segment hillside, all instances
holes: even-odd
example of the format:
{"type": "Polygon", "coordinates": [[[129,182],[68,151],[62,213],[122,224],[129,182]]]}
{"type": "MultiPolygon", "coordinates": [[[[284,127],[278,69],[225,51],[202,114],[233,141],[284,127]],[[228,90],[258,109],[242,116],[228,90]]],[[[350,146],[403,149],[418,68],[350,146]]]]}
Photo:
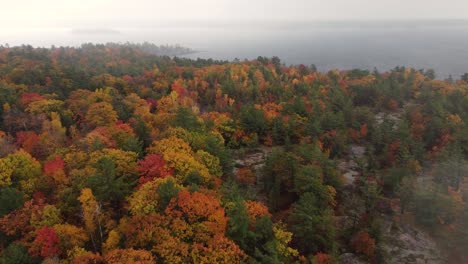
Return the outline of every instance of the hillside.
{"type": "MultiPolygon", "coordinates": [[[[313,66],[285,66],[278,57],[232,62],[153,55],[156,46],[145,44],[88,44],[78,47],[33,48],[29,46],[0,48],[0,263],[120,263],[393,263],[418,263],[422,261],[467,263],[468,237],[468,74],[457,80],[435,80],[433,71],[398,67],[389,72],[371,72],[363,70],[317,72],[313,66]]],[[[192,50],[176,46],[177,51],[188,52],[192,50]]]]}

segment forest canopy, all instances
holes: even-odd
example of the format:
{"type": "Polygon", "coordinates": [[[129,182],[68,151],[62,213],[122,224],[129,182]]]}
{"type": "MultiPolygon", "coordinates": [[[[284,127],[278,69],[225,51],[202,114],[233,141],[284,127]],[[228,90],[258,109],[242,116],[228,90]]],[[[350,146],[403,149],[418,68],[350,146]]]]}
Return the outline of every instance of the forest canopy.
{"type": "Polygon", "coordinates": [[[383,223],[408,224],[417,225],[441,240],[452,253],[462,258],[468,248],[468,171],[466,159],[468,154],[468,78],[436,80],[433,71],[399,67],[387,72],[351,70],[320,72],[313,66],[285,66],[278,57],[233,62],[172,57],[192,52],[186,48],[148,44],[86,44],[79,47],[34,48],[30,46],[0,48],[0,263],[102,263],[336,263],[344,253],[352,253],[368,263],[381,263],[386,255],[383,223]]]}

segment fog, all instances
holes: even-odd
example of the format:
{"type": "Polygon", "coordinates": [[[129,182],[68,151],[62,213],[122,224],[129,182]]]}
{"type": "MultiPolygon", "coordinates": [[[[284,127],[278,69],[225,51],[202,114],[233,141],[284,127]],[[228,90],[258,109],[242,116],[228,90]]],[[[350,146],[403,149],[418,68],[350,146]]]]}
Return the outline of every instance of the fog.
{"type": "Polygon", "coordinates": [[[293,0],[289,1],[275,0],[258,0],[254,1],[246,0],[200,0],[196,1],[188,0],[160,1],[146,0],[127,1],[123,0],[72,0],[68,1],[58,0],[19,0],[15,1],[4,1],[0,18],[0,28],[4,29],[39,27],[114,27],[137,26],[153,26],[159,24],[206,22],[212,24],[229,22],[234,23],[246,21],[306,21],[329,20],[372,20],[463,19],[467,19],[468,2],[463,0],[413,0],[409,1],[399,0],[330,0],[326,1],[318,0],[293,0]]]}
{"type": "Polygon", "coordinates": [[[75,1],[62,1],[56,0],[34,1],[21,0],[2,3],[3,14],[0,18],[0,44],[7,43],[13,45],[30,44],[34,46],[76,46],[86,42],[139,42],[148,41],[157,44],[180,44],[199,51],[190,57],[199,57],[231,60],[235,58],[250,59],[260,56],[279,56],[285,64],[316,64],[321,71],[336,68],[361,68],[385,70],[401,65],[423,68],[434,68],[441,79],[451,75],[457,77],[468,70],[468,15],[468,2],[461,0],[436,1],[432,0],[383,0],[379,1],[365,0],[333,0],[329,1],[307,0],[282,1],[278,0],[238,1],[210,0],[193,1],[189,0],[165,1],[138,0],[132,1],[89,0],[75,1]]]}

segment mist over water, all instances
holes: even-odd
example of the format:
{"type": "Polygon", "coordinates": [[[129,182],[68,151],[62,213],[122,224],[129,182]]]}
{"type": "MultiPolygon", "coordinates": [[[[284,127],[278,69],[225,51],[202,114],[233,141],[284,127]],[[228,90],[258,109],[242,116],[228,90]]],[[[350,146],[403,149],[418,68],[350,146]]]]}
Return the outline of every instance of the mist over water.
{"type": "Polygon", "coordinates": [[[348,69],[357,68],[384,71],[399,66],[413,67],[417,69],[434,69],[441,80],[451,75],[456,79],[468,70],[468,21],[379,22],[343,22],[330,23],[251,23],[247,22],[240,24],[184,24],[172,25],[113,27],[76,29],[68,28],[34,28],[18,31],[0,32],[0,42],[12,45],[30,44],[34,46],[76,46],[88,42],[98,43],[113,42],[141,42],[146,41],[158,44],[179,44],[199,51],[186,56],[192,58],[209,58],[226,60],[241,59],[254,59],[260,56],[277,56],[286,64],[315,64],[321,72],[331,69],[348,69]]]}

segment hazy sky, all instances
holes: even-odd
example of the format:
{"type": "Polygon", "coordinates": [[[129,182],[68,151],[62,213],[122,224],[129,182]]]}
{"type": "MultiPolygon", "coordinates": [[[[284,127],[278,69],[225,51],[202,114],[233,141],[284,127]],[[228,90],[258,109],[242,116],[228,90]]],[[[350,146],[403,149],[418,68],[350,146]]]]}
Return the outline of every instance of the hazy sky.
{"type": "Polygon", "coordinates": [[[230,21],[261,20],[333,20],[356,19],[364,20],[375,19],[429,19],[433,18],[468,19],[468,0],[320,0],[167,0],[163,1],[159,0],[15,0],[2,2],[2,12],[0,16],[0,27],[6,28],[10,27],[53,26],[82,27],[95,26],[117,26],[146,23],[146,22],[163,23],[169,21],[188,21],[199,20],[204,21],[223,20],[230,21]]]}

